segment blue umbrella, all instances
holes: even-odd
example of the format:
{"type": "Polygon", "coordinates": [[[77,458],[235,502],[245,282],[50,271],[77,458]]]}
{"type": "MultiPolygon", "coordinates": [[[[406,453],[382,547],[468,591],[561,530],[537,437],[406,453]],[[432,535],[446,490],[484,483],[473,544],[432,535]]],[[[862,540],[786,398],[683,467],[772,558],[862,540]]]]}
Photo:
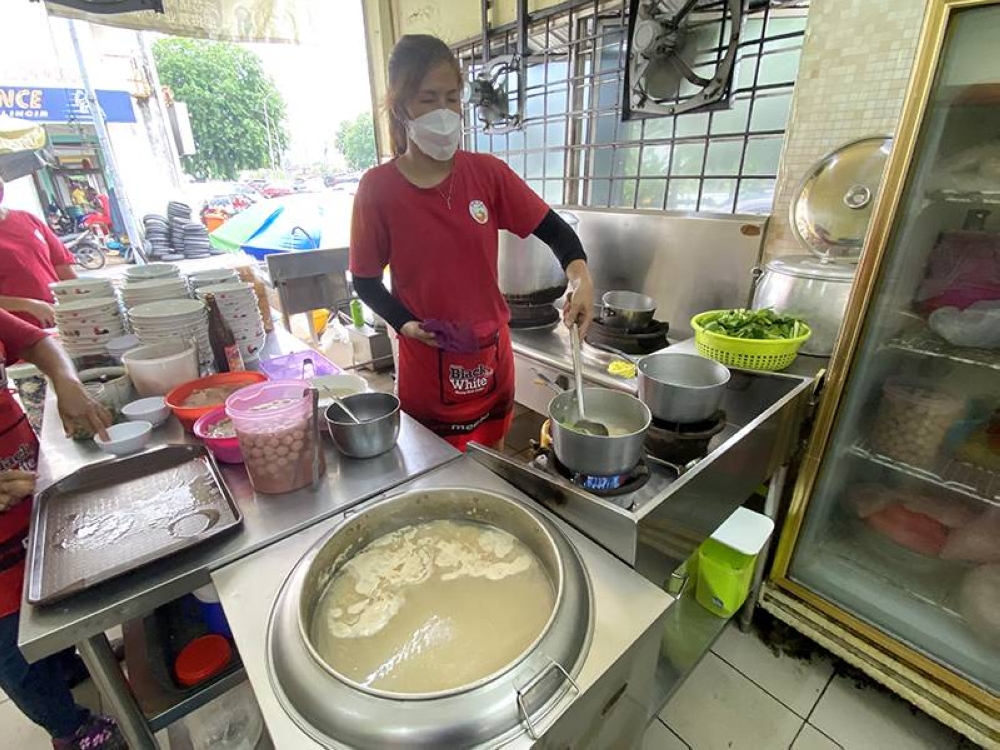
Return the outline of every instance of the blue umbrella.
{"type": "Polygon", "coordinates": [[[259,260],[272,253],[327,248],[346,247],[349,241],[351,211],[354,197],[342,192],[321,192],[287,196],[260,201],[229,220],[210,234],[210,241],[214,247],[230,252],[243,251],[259,260]]]}

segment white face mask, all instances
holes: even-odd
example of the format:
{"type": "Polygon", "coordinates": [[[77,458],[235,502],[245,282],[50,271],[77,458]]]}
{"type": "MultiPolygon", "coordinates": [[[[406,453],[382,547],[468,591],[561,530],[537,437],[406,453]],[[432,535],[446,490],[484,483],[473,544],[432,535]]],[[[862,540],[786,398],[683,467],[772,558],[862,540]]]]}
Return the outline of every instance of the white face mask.
{"type": "Polygon", "coordinates": [[[409,138],[426,156],[439,161],[448,161],[454,156],[461,139],[461,116],[450,109],[438,109],[407,122],[407,133],[409,138]]]}

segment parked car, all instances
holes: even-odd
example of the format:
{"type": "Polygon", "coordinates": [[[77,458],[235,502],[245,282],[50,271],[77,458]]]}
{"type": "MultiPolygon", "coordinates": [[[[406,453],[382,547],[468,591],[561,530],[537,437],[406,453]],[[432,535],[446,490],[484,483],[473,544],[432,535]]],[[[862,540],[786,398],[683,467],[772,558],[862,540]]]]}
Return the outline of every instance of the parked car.
{"type": "Polygon", "coordinates": [[[332,191],[345,192],[351,195],[356,195],[360,181],[360,177],[354,177],[337,181],[332,187],[332,191]]]}
{"type": "Polygon", "coordinates": [[[260,190],[261,194],[267,198],[272,198],[294,194],[295,192],[294,188],[290,185],[283,183],[272,182],[263,186],[260,190]]]}

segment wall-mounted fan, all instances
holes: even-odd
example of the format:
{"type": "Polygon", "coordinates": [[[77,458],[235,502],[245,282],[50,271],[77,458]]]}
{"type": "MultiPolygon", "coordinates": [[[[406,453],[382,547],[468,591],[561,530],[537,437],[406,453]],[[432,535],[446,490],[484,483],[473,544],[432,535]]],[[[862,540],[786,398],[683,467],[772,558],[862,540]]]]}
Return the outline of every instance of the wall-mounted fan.
{"type": "Polygon", "coordinates": [[[625,119],[646,116],[674,115],[726,102],[729,95],[744,12],[743,0],[631,0],[623,115],[625,119]]]}
{"type": "Polygon", "coordinates": [[[521,96],[521,78],[523,66],[520,55],[508,55],[491,59],[478,65],[474,73],[470,72],[467,94],[467,99],[476,109],[479,118],[487,131],[499,133],[519,127],[523,116],[523,96],[521,96]]]}

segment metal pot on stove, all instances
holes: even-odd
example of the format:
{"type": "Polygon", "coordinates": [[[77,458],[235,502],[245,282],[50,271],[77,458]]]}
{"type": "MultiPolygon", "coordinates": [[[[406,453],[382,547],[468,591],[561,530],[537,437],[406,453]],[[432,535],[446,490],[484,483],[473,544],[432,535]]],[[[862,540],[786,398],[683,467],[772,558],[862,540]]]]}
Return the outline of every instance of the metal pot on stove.
{"type": "Polygon", "coordinates": [[[295,566],[275,601],[267,633],[268,671],[278,700],[294,722],[324,746],[391,749],[494,747],[538,738],[538,724],[557,701],[576,686],[573,680],[585,659],[592,631],[593,614],[589,579],[577,552],[560,530],[533,508],[498,493],[458,488],[439,488],[413,491],[370,504],[315,544],[295,566]],[[532,552],[551,583],[554,596],[551,613],[535,640],[517,657],[498,670],[467,683],[434,692],[391,692],[355,681],[326,661],[320,654],[313,633],[314,618],[323,613],[317,607],[338,570],[371,543],[403,527],[435,520],[481,523],[512,535],[532,552]]]}
{"type": "MultiPolygon", "coordinates": [[[[505,231],[500,233],[498,252],[498,281],[501,292],[509,302],[538,304],[556,301],[566,293],[568,281],[563,270],[549,247],[532,235],[524,239],[505,231]]],[[[580,222],[576,215],[566,211],[558,211],[559,215],[575,230],[580,222]]]]}
{"type": "Polygon", "coordinates": [[[560,463],[571,471],[592,476],[610,476],[627,474],[638,465],[644,454],[644,441],[652,420],[650,409],[638,399],[629,394],[602,388],[584,388],[584,402],[588,420],[602,422],[609,430],[609,436],[592,435],[574,430],[572,426],[579,418],[575,391],[566,391],[554,397],[549,404],[548,412],[554,452],[560,463]]]}
{"type": "Polygon", "coordinates": [[[647,328],[652,324],[657,306],[656,301],[647,295],[629,291],[609,291],[603,295],[601,303],[600,322],[609,327],[633,331],[639,331],[647,328]]]}
{"type": "Polygon", "coordinates": [[[812,337],[800,348],[803,355],[830,356],[836,344],[853,283],[857,264],[871,216],[883,170],[892,146],[891,136],[872,136],[844,144],[825,156],[810,168],[791,199],[789,218],[790,225],[799,242],[812,254],[780,257],[768,262],[755,288],[752,306],[756,309],[766,308],[803,318],[812,330],[812,337]]]}

